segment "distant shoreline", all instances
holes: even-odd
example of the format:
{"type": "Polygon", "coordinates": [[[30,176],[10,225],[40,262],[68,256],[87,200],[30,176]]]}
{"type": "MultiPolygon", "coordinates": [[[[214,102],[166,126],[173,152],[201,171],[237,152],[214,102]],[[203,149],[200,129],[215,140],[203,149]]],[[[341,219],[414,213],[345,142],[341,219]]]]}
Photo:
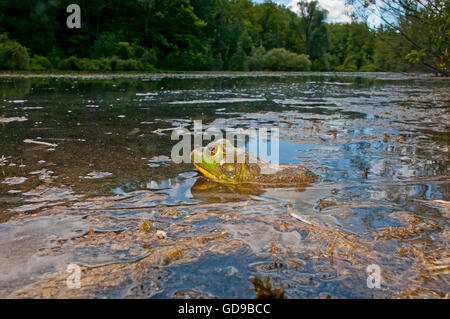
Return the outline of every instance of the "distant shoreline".
{"type": "Polygon", "coordinates": [[[361,77],[377,79],[394,80],[398,79],[425,80],[429,79],[436,80],[448,80],[450,77],[444,77],[429,73],[407,73],[385,72],[313,72],[309,71],[303,72],[283,72],[261,71],[246,72],[232,71],[163,71],[141,72],[132,71],[128,72],[119,71],[117,72],[75,72],[38,72],[0,71],[0,78],[45,78],[103,79],[130,78],[200,78],[235,77],[297,77],[314,76],[335,77],[361,77]]]}

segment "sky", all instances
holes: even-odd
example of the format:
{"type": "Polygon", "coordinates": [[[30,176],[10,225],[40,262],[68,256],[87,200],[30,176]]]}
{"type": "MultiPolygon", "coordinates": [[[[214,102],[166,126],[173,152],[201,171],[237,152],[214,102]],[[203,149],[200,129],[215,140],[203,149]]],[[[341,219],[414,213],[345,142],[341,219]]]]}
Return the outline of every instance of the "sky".
{"type": "MultiPolygon", "coordinates": [[[[350,12],[350,8],[345,5],[345,0],[318,0],[320,6],[328,11],[328,22],[351,22],[351,20],[348,14],[346,14],[350,12]]],[[[273,0],[274,2],[285,5],[296,11],[297,4],[298,0],[273,0]]],[[[255,0],[255,2],[261,3],[264,0],[255,0]]]]}

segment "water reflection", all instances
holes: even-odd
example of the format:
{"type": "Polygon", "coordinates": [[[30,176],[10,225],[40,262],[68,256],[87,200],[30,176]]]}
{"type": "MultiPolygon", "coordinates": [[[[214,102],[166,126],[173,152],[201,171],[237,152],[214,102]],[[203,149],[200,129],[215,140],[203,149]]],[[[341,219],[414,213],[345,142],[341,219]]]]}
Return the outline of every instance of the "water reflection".
{"type": "MultiPolygon", "coordinates": [[[[40,281],[35,276],[52,274],[69,262],[80,262],[93,284],[78,293],[100,297],[123,296],[171,297],[189,289],[212,296],[227,297],[252,297],[251,289],[239,284],[251,275],[270,273],[286,286],[288,297],[313,297],[323,290],[337,297],[371,297],[374,292],[359,288],[366,280],[365,265],[372,263],[382,263],[389,284],[376,295],[384,297],[440,294],[448,289],[448,280],[443,275],[448,264],[445,253],[448,249],[449,166],[448,145],[450,95],[447,80],[387,74],[340,74],[338,79],[332,74],[260,74],[251,76],[219,74],[188,74],[184,75],[132,75],[128,78],[94,76],[66,78],[0,78],[0,252],[2,280],[0,296],[25,293],[25,297],[38,296],[46,285],[53,287],[55,282],[40,281]],[[269,188],[222,185],[205,180],[190,164],[175,164],[170,159],[173,131],[181,127],[193,130],[193,120],[202,120],[205,128],[280,128],[280,162],[284,164],[303,164],[320,176],[318,183],[301,188],[269,188]],[[160,233],[139,231],[139,221],[148,220],[160,233]],[[161,273],[157,286],[142,279],[161,273]],[[101,284],[92,278],[101,278],[109,289],[100,289],[101,284]],[[139,283],[146,287],[143,292],[136,288],[139,283]],[[275,262],[283,267],[270,269],[275,262]]],[[[56,296],[61,296],[63,290],[55,289],[56,296]]]]}

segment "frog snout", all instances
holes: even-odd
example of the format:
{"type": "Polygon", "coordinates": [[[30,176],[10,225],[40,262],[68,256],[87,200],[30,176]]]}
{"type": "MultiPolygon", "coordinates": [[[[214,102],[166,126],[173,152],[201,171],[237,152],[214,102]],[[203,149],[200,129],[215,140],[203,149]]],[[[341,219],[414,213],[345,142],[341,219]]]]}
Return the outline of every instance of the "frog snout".
{"type": "Polygon", "coordinates": [[[192,162],[195,163],[201,163],[202,161],[202,157],[203,153],[201,148],[197,149],[195,149],[191,152],[190,157],[192,162]]]}

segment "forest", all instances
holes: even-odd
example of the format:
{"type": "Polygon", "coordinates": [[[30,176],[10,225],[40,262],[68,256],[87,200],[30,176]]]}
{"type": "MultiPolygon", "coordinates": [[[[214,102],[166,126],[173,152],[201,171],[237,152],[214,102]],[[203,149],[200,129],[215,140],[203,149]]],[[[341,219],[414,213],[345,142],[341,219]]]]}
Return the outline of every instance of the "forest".
{"type": "Polygon", "coordinates": [[[67,25],[67,7],[75,0],[0,0],[0,70],[50,71],[55,70],[108,71],[142,71],[165,70],[188,71],[262,71],[359,71],[363,72],[380,71],[426,71],[448,75],[450,7],[449,2],[444,0],[380,0],[384,4],[391,7],[389,12],[397,15],[389,18],[382,14],[385,21],[376,27],[370,27],[363,17],[371,7],[379,5],[379,1],[367,0],[347,0],[348,4],[355,7],[352,23],[327,23],[327,11],[321,8],[317,1],[300,1],[294,11],[269,0],[259,4],[246,0],[80,0],[81,27],[69,29],[67,25]]]}

